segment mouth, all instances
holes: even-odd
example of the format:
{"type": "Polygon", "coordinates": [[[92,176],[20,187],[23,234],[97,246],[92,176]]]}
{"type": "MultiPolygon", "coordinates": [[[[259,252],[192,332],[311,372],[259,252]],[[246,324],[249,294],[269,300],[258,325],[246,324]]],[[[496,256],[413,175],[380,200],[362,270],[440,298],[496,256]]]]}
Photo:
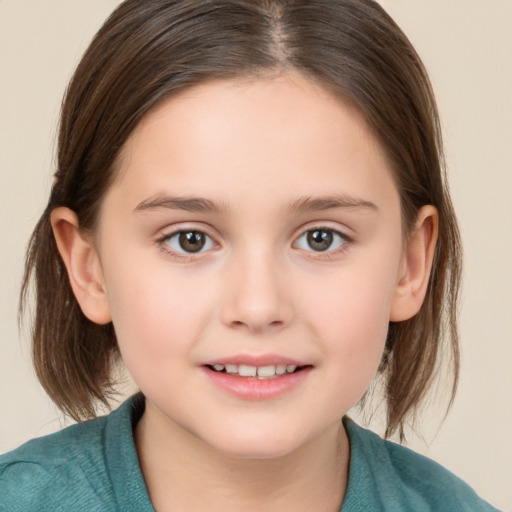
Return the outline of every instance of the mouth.
{"type": "Polygon", "coordinates": [[[297,373],[311,367],[310,365],[303,366],[290,364],[286,365],[277,365],[255,366],[240,364],[231,364],[222,364],[206,365],[207,369],[216,373],[225,374],[237,377],[251,378],[261,380],[267,380],[279,378],[288,375],[297,373]]]}
{"type": "Polygon", "coordinates": [[[276,399],[287,395],[307,381],[312,369],[313,365],[278,355],[267,354],[258,356],[244,355],[233,356],[222,360],[211,361],[203,363],[202,367],[209,380],[216,387],[232,396],[245,401],[262,401],[276,399]]]}

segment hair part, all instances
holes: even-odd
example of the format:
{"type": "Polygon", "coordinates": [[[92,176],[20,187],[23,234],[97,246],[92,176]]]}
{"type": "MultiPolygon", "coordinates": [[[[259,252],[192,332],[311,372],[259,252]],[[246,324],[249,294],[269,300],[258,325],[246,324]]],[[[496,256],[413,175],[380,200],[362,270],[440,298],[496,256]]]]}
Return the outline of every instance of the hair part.
{"type": "Polygon", "coordinates": [[[94,417],[98,401],[107,405],[115,387],[112,373],[120,357],[113,325],[94,325],[83,315],[73,294],[52,233],[49,216],[55,207],[66,206],[77,214],[81,230],[93,232],[103,197],[118,172],[116,163],[125,142],[143,117],[163,100],[194,85],[215,79],[257,76],[278,70],[296,70],[357,107],[385,151],[400,195],[405,239],[414,225],[419,208],[430,203],[439,211],[439,235],[427,296],[418,315],[405,322],[391,323],[379,375],[386,389],[387,411],[387,437],[397,431],[403,438],[406,419],[415,414],[436,376],[443,354],[450,352],[453,380],[452,401],[457,384],[459,364],[457,309],[461,269],[460,237],[445,177],[442,140],[437,109],[429,78],[415,50],[401,30],[374,0],[126,0],[113,12],[93,40],[77,68],[66,93],[61,115],[57,165],[50,200],[30,239],[20,302],[21,315],[32,279],[35,286],[36,306],[33,330],[33,359],[38,379],[57,406],[77,421],[94,417]]]}

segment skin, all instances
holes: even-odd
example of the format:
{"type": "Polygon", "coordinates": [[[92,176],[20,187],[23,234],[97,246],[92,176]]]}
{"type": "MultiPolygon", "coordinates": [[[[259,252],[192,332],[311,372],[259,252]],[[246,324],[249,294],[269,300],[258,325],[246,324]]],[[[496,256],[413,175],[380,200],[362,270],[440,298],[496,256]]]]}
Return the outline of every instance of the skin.
{"type": "Polygon", "coordinates": [[[437,233],[437,212],[429,205],[420,210],[416,226],[404,246],[401,224],[400,198],[383,152],[356,110],[297,73],[281,74],[277,76],[212,82],[194,87],[162,104],[144,118],[127,141],[120,158],[120,172],[103,201],[97,229],[92,238],[80,232],[75,214],[64,207],[54,210],[51,223],[76,296],[86,316],[99,324],[113,321],[125,365],[146,397],[146,410],[135,431],[141,467],[156,510],[339,510],[347,487],[350,449],[340,418],[359,400],[375,375],[383,351],[389,321],[406,320],[419,310],[426,290],[437,233]],[[237,398],[212,383],[204,366],[208,361],[267,355],[296,359],[309,367],[307,374],[295,387],[276,397],[260,400],[237,398]],[[206,233],[208,242],[200,252],[187,253],[173,234],[180,230],[206,233]],[[321,252],[309,244],[307,236],[317,229],[334,238],[331,246],[321,252]],[[179,204],[167,198],[203,198],[216,204],[216,209],[189,211],[193,203],[179,204]]]}

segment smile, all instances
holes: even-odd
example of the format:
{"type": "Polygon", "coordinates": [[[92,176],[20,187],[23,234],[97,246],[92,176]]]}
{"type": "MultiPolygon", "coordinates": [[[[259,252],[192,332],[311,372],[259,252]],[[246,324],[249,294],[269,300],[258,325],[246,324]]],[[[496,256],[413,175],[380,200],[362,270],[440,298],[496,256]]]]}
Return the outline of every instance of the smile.
{"type": "Polygon", "coordinates": [[[214,361],[201,366],[208,379],[215,387],[223,392],[242,400],[249,401],[259,401],[273,399],[286,395],[302,384],[312,372],[313,366],[309,364],[292,364],[292,361],[279,360],[279,364],[269,364],[270,357],[260,358],[260,361],[247,361],[248,357],[241,357],[244,361],[234,362],[214,361]],[[246,364],[251,362],[254,364],[246,364]]]}
{"type": "Polygon", "coordinates": [[[216,372],[223,373],[235,376],[246,377],[251,377],[261,379],[270,379],[279,377],[287,374],[291,374],[302,369],[302,366],[292,365],[277,365],[257,366],[253,366],[241,364],[217,364],[213,365],[207,365],[208,368],[216,372]]]}

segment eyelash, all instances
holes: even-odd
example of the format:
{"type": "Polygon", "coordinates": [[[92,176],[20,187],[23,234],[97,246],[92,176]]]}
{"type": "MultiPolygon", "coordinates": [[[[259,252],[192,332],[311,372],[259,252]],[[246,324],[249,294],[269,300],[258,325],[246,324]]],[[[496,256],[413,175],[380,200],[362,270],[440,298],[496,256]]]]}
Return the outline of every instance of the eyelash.
{"type": "Polygon", "coordinates": [[[174,250],[169,246],[169,242],[175,237],[179,235],[194,233],[206,237],[212,246],[207,249],[208,250],[218,245],[212,237],[203,230],[191,228],[193,229],[179,229],[163,236],[156,240],[157,244],[164,253],[176,260],[185,261],[191,261],[195,255],[200,255],[208,251],[203,251],[202,248],[195,252],[187,252],[185,251],[181,252],[174,250]]]}
{"type": "Polygon", "coordinates": [[[327,226],[314,226],[303,231],[301,235],[295,239],[294,246],[296,246],[301,239],[315,232],[322,232],[330,234],[341,239],[337,248],[332,249],[329,247],[324,250],[320,250],[316,251],[312,248],[308,249],[301,249],[304,251],[314,255],[315,258],[325,259],[328,260],[340,255],[347,250],[348,246],[353,242],[352,238],[338,230],[327,226]]]}
{"type": "MultiPolygon", "coordinates": [[[[193,229],[180,229],[164,235],[157,239],[156,243],[165,254],[176,260],[185,261],[192,261],[195,257],[203,254],[214,248],[220,246],[215,240],[203,230],[193,229]],[[201,247],[196,253],[192,251],[188,252],[181,248],[182,252],[170,248],[169,243],[173,238],[182,235],[192,233],[202,236],[207,238],[206,244],[212,245],[205,250],[201,247]]],[[[305,252],[313,254],[315,258],[326,259],[330,259],[343,253],[352,242],[350,237],[336,229],[326,226],[313,226],[303,231],[295,240],[291,246],[305,252]],[[310,247],[309,249],[297,247],[298,242],[303,238],[315,232],[321,232],[328,233],[332,236],[342,239],[337,248],[332,249],[328,247],[324,250],[320,250],[316,251],[310,247]]]]}

